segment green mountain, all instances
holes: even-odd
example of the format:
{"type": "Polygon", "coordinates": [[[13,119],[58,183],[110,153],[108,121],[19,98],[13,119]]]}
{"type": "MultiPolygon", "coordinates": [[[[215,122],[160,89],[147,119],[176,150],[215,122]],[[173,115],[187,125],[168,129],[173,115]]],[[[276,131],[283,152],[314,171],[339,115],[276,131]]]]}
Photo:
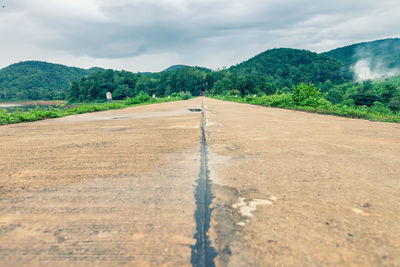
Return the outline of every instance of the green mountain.
{"type": "Polygon", "coordinates": [[[187,65],[173,65],[162,71],[163,72],[168,72],[176,70],[181,68],[188,67],[187,65]]]}
{"type": "Polygon", "coordinates": [[[188,91],[194,95],[198,95],[202,92],[207,91],[213,94],[225,94],[234,90],[236,94],[246,95],[251,94],[274,94],[277,90],[290,91],[292,87],[302,82],[307,83],[313,83],[326,87],[351,81],[351,73],[345,71],[344,65],[336,59],[308,51],[282,48],[269,50],[231,68],[218,71],[212,71],[206,68],[182,66],[172,66],[168,71],[146,74],[107,70],[94,73],[88,77],[84,77],[78,82],[72,84],[68,94],[67,99],[73,102],[82,101],[104,100],[105,92],[111,92],[115,99],[123,99],[127,97],[134,97],[142,91],[150,95],[165,96],[184,91],[188,91]]]}
{"type": "Polygon", "coordinates": [[[361,60],[368,60],[371,69],[383,68],[387,69],[400,68],[400,38],[391,38],[387,39],[378,40],[370,42],[365,42],[351,45],[335,49],[328,52],[323,53],[323,54],[334,58],[340,61],[348,67],[350,67],[354,65],[361,60]]]}
{"type": "Polygon", "coordinates": [[[94,68],[89,70],[73,67],[68,67],[63,65],[37,61],[26,61],[24,62],[16,63],[0,70],[0,99],[39,100],[65,99],[67,90],[70,86],[71,82],[79,80],[83,77],[90,74],[100,68],[94,68]]]}
{"type": "Polygon", "coordinates": [[[248,60],[230,68],[229,71],[236,75],[243,75],[264,76],[271,80],[278,83],[282,87],[289,87],[302,82],[310,82],[318,84],[330,81],[336,84],[345,82],[351,80],[351,74],[345,69],[343,64],[338,60],[328,56],[315,53],[310,51],[285,48],[268,50],[248,60]]]}
{"type": "Polygon", "coordinates": [[[205,72],[209,72],[212,70],[204,67],[196,66],[180,65],[174,65],[162,71],[161,72],[161,73],[166,72],[173,72],[182,69],[186,69],[187,71],[189,67],[190,68],[200,70],[205,72]]]}
{"type": "MultiPolygon", "coordinates": [[[[227,69],[215,71],[206,68],[177,65],[172,66],[161,72],[155,73],[133,73],[124,71],[120,72],[95,68],[88,70],[44,62],[32,61],[18,63],[0,70],[0,99],[68,99],[72,101],[82,101],[103,100],[105,92],[111,91],[116,99],[135,96],[141,91],[158,96],[169,95],[183,91],[190,91],[193,95],[197,95],[204,91],[214,94],[223,94],[230,92],[236,95],[273,94],[277,91],[290,92],[292,88],[300,83],[314,83],[324,93],[330,93],[330,98],[334,102],[339,102],[351,96],[363,95],[374,94],[385,103],[390,102],[388,97],[380,97],[393,87],[397,88],[397,84],[378,85],[380,89],[372,90],[370,84],[355,85],[354,81],[362,82],[366,80],[386,77],[400,74],[400,38],[394,38],[351,45],[320,54],[305,50],[282,48],[268,50],[248,60],[227,69]]],[[[397,93],[389,98],[397,97],[397,93]]]]}

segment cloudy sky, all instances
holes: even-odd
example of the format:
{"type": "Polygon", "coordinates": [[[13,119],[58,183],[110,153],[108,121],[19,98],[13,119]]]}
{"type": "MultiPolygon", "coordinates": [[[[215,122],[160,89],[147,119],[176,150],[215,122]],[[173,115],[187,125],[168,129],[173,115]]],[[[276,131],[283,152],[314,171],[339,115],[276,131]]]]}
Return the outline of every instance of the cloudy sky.
{"type": "Polygon", "coordinates": [[[171,65],[177,64],[198,65],[215,69],[236,64],[268,49],[279,47],[301,48],[319,52],[358,42],[400,36],[400,0],[340,0],[330,1],[312,0],[144,0],[0,0],[0,29],[1,33],[0,46],[0,67],[26,60],[41,60],[86,68],[95,66],[136,71],[160,71],[171,65]]]}

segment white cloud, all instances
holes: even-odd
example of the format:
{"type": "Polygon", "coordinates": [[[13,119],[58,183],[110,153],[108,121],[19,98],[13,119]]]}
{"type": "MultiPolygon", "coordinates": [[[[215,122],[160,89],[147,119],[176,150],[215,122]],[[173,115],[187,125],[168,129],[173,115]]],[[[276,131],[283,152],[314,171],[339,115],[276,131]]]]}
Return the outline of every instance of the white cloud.
{"type": "Polygon", "coordinates": [[[330,2],[315,0],[221,0],[217,1],[205,0],[76,0],[15,0],[8,2],[6,8],[0,10],[0,30],[3,37],[0,46],[0,65],[4,66],[20,60],[37,59],[82,66],[96,66],[139,71],[158,71],[169,65],[180,63],[194,65],[202,65],[214,68],[235,64],[267,49],[278,47],[288,47],[310,49],[319,52],[356,42],[388,37],[399,36],[400,10],[397,0],[385,0],[377,1],[339,0],[330,2]]]}

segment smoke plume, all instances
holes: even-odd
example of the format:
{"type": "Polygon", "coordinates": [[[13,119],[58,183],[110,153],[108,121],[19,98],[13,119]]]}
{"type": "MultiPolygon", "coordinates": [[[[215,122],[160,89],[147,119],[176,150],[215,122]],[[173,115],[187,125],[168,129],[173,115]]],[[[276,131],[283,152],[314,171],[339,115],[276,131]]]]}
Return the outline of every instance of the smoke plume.
{"type": "Polygon", "coordinates": [[[351,71],[353,71],[355,80],[361,82],[367,80],[371,80],[389,77],[394,76],[400,74],[400,70],[397,66],[399,64],[393,64],[393,59],[389,56],[393,53],[397,55],[400,51],[395,50],[386,43],[382,43],[382,44],[376,47],[369,46],[365,47],[359,48],[355,50],[354,59],[355,64],[351,66],[351,71]]]}
{"type": "Polygon", "coordinates": [[[374,64],[372,64],[372,60],[368,58],[364,58],[366,59],[361,59],[356,62],[351,68],[354,74],[355,79],[359,82],[361,82],[367,80],[371,80],[389,77],[394,76],[400,74],[400,70],[398,69],[389,68],[385,66],[383,62],[378,62],[374,64]]]}

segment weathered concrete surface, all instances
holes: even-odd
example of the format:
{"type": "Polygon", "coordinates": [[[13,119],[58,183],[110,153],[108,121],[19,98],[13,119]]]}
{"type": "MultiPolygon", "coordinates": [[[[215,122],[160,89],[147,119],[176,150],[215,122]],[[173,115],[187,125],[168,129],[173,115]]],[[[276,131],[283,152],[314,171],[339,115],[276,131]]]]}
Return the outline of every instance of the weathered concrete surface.
{"type": "Polygon", "coordinates": [[[225,102],[207,99],[205,103],[208,122],[206,129],[209,148],[209,159],[210,177],[213,181],[214,209],[212,216],[212,243],[219,253],[216,261],[218,266],[271,266],[378,265],[399,266],[400,260],[400,125],[394,124],[364,121],[225,102]]]}
{"type": "Polygon", "coordinates": [[[105,266],[126,264],[133,266],[191,266],[191,254],[196,228],[194,215],[196,208],[194,192],[200,169],[201,114],[188,112],[188,108],[200,108],[203,99],[205,107],[209,174],[212,181],[211,190],[214,195],[210,234],[211,244],[219,254],[216,259],[217,266],[382,265],[395,266],[400,264],[400,124],[381,123],[319,115],[198,98],[191,100],[74,116],[45,121],[0,127],[0,266],[105,266]]]}
{"type": "Polygon", "coordinates": [[[124,264],[136,266],[190,266],[191,247],[194,243],[195,224],[194,215],[195,208],[194,191],[198,177],[200,163],[201,115],[186,109],[201,107],[201,99],[160,104],[74,116],[58,119],[0,127],[0,266],[49,266],[94,265],[105,266],[124,264]]]}

